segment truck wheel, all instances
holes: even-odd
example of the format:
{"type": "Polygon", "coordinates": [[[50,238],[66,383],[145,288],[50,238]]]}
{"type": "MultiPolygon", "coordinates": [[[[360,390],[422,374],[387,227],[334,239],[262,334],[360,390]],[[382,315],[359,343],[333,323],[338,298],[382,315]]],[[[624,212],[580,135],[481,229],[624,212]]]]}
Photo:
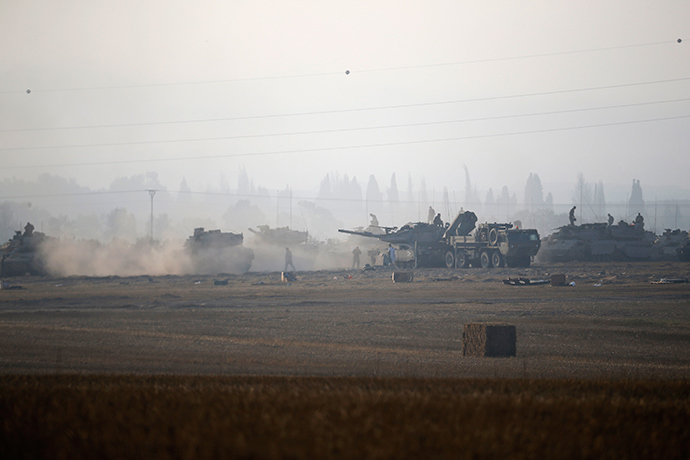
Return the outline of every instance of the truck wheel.
{"type": "Polygon", "coordinates": [[[457,260],[457,267],[466,268],[470,267],[470,262],[463,250],[463,252],[458,253],[457,260]]]}
{"type": "Polygon", "coordinates": [[[449,250],[450,251],[447,251],[444,257],[445,266],[448,268],[455,268],[455,259],[454,252],[449,250]]]}
{"type": "Polygon", "coordinates": [[[491,259],[487,251],[485,251],[481,253],[480,258],[481,267],[484,268],[491,268],[492,266],[491,259]]]}
{"type": "Polygon", "coordinates": [[[506,258],[506,264],[509,268],[513,268],[519,266],[518,261],[516,257],[510,257],[506,258]]]}
{"type": "Polygon", "coordinates": [[[498,231],[496,228],[492,228],[489,232],[489,242],[492,246],[496,246],[498,242],[498,231]]]}
{"type": "Polygon", "coordinates": [[[491,265],[495,267],[502,267],[504,262],[502,257],[499,251],[496,250],[492,252],[491,257],[491,265]]]}

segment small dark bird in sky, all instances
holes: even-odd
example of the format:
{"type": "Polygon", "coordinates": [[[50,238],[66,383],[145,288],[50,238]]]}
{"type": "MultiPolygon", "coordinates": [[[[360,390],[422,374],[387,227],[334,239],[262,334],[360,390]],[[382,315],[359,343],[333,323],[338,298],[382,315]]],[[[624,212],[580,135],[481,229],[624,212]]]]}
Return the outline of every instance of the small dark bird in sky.
{"type": "Polygon", "coordinates": [[[346,75],[349,75],[350,73],[349,69],[348,71],[347,69],[345,72],[346,75]]]}

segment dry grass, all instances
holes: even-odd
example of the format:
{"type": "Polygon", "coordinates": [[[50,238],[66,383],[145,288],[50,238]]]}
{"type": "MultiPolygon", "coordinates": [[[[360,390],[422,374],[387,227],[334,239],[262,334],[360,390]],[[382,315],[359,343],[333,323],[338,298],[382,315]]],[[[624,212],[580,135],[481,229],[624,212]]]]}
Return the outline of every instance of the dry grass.
{"type": "Polygon", "coordinates": [[[46,375],[42,376],[0,376],[0,458],[162,458],[198,459],[211,458],[492,458],[509,459],[532,458],[687,458],[690,454],[690,386],[687,381],[492,380],[284,377],[113,376],[46,375]]]}

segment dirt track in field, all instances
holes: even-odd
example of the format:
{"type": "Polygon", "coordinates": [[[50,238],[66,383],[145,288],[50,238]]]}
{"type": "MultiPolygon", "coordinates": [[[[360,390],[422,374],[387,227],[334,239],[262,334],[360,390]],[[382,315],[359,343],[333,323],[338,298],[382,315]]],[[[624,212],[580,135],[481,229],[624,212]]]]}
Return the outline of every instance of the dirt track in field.
{"type": "Polygon", "coordinates": [[[279,273],[250,273],[243,275],[85,278],[77,277],[59,279],[28,277],[6,279],[9,285],[22,289],[0,290],[0,373],[93,373],[261,375],[297,375],[576,378],[690,378],[690,284],[651,284],[659,278],[690,278],[690,264],[674,262],[643,263],[534,265],[531,269],[418,269],[412,283],[392,283],[390,270],[298,272],[298,281],[282,284],[279,273]],[[462,356],[462,329],[465,322],[500,321],[517,326],[517,358],[471,358],[462,356]],[[542,280],[562,272],[574,286],[507,286],[501,280],[519,275],[542,280]]]}

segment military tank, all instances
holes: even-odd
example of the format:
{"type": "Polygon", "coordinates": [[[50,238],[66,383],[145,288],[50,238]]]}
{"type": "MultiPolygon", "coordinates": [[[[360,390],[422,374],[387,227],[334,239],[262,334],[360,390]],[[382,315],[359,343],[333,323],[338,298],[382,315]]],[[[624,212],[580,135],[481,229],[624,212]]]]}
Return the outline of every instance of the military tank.
{"type": "Polygon", "coordinates": [[[664,233],[658,236],[654,243],[651,259],[653,260],[668,261],[674,261],[680,259],[682,244],[688,240],[688,232],[678,229],[673,230],[669,229],[665,229],[664,233]]]}
{"type": "Polygon", "coordinates": [[[21,276],[28,274],[36,276],[43,276],[47,275],[44,258],[40,250],[42,245],[50,238],[40,232],[33,232],[33,228],[29,231],[25,231],[22,235],[22,231],[16,231],[12,239],[0,248],[1,258],[1,268],[0,273],[2,277],[21,276]]]}
{"type": "Polygon", "coordinates": [[[206,230],[202,227],[194,228],[194,234],[187,239],[185,246],[193,262],[195,272],[199,274],[214,274],[226,272],[239,274],[247,272],[251,267],[254,256],[253,250],[243,246],[243,235],[219,230],[206,230]]]}
{"type": "Polygon", "coordinates": [[[587,261],[650,261],[656,236],[653,232],[645,231],[642,225],[631,225],[621,220],[617,225],[609,225],[605,223],[587,223],[580,225],[571,225],[559,227],[556,231],[543,240],[539,254],[538,259],[545,262],[587,261]]]}

